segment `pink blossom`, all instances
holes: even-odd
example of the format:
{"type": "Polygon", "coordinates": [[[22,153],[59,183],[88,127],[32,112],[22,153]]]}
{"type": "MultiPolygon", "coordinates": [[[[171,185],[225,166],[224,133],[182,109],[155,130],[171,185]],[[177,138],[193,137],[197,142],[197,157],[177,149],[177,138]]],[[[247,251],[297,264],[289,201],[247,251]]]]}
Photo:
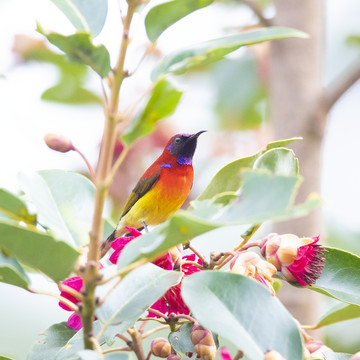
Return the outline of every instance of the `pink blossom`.
{"type": "Polygon", "coordinates": [[[116,264],[120,255],[122,252],[125,246],[132,241],[132,240],[141,235],[141,232],[133,228],[125,227],[126,229],[132,236],[126,236],[115,239],[112,243],[111,246],[115,251],[110,255],[109,261],[114,264],[116,264]]]}
{"type": "Polygon", "coordinates": [[[261,241],[261,250],[264,257],[278,269],[289,281],[296,282],[302,286],[308,286],[314,284],[321,274],[325,263],[325,253],[327,250],[318,244],[319,236],[307,238],[300,238],[291,234],[280,235],[276,234],[271,234],[261,241]]]}

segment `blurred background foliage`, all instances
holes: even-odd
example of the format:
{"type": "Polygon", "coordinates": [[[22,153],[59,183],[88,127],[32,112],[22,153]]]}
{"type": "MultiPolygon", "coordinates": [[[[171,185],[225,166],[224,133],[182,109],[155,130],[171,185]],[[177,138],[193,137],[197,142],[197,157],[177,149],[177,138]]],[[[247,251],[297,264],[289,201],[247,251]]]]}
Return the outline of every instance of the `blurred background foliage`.
{"type": "MultiPolygon", "coordinates": [[[[33,2],[4,0],[0,3],[2,28],[0,39],[4,55],[0,63],[0,90],[2,94],[0,148],[3,164],[0,185],[15,192],[19,191],[16,178],[18,171],[59,168],[87,173],[77,156],[53,153],[44,146],[42,139],[45,133],[56,132],[69,136],[88,156],[92,163],[96,165],[103,119],[101,83],[86,66],[72,62],[35,32],[37,19],[46,29],[71,33],[73,29],[70,23],[50,1],[40,0],[33,2]]],[[[270,113],[269,44],[265,43],[236,51],[215,64],[202,64],[186,74],[175,78],[174,83],[184,94],[175,101],[172,117],[156,124],[155,131],[136,142],[119,171],[111,188],[111,200],[107,205],[107,214],[116,221],[127,197],[137,179],[159,153],[170,136],[177,132],[193,132],[204,129],[210,130],[206,138],[201,139],[195,161],[196,180],[190,197],[185,206],[200,193],[206,183],[221,166],[234,159],[252,154],[274,137],[270,113]]],[[[357,104],[360,89],[357,85],[333,108],[325,138],[322,169],[313,169],[322,173],[322,195],[326,204],[324,208],[324,227],[319,227],[320,236],[328,245],[343,248],[360,255],[360,230],[357,211],[360,198],[360,173],[356,162],[358,119],[360,115],[357,104]]],[[[150,44],[145,35],[144,15],[138,14],[127,64],[130,72],[137,70],[140,58],[145,54],[142,64],[122,91],[120,106],[126,110],[135,99],[137,107],[128,109],[139,118],[145,112],[149,93],[151,71],[164,54],[196,42],[258,27],[258,20],[247,0],[205,1],[208,6],[188,16],[164,32],[155,44],[150,44]]],[[[24,359],[37,334],[51,324],[65,319],[66,315],[58,308],[55,300],[40,296],[34,297],[8,285],[0,284],[2,295],[0,334],[5,334],[1,350],[10,353],[20,339],[23,345],[14,355],[19,360],[24,359]],[[7,310],[9,306],[18,308],[18,319],[14,319],[7,310]]],[[[323,85],[329,84],[358,59],[360,29],[358,22],[359,6],[355,0],[340,3],[335,0],[328,0],[324,2],[326,10],[325,49],[326,55],[323,70],[323,85]]],[[[340,352],[354,352],[360,349],[359,321],[351,320],[325,328],[324,332],[329,346],[340,352]]],[[[111,59],[116,57],[121,27],[117,0],[109,0],[109,9],[105,27],[96,39],[96,44],[104,43],[109,50],[111,59]]],[[[215,248],[220,236],[229,248],[236,244],[239,232],[236,228],[215,232],[210,246],[199,237],[199,246],[204,253],[211,247],[215,248]]],[[[269,18],[274,15],[275,10],[271,0],[251,2],[269,18]]],[[[114,162],[121,153],[123,146],[119,137],[114,154],[114,162]]],[[[49,283],[35,273],[34,280],[45,288],[49,283]]],[[[150,2],[149,9],[158,2],[150,2]]]]}

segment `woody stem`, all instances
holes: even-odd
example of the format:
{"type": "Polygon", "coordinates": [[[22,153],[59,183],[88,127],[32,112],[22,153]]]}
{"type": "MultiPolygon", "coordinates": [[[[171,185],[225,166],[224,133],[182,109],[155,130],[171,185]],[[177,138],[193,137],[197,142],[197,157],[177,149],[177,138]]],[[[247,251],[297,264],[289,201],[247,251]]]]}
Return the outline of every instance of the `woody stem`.
{"type": "Polygon", "coordinates": [[[95,175],[95,182],[96,188],[94,213],[90,235],[89,251],[83,277],[84,289],[84,293],[83,306],[81,314],[83,329],[84,349],[94,349],[93,334],[93,322],[95,315],[95,289],[99,280],[98,262],[100,258],[100,247],[102,239],[103,229],[103,225],[102,214],[109,185],[106,180],[110,172],[112,156],[115,144],[117,115],[119,102],[119,94],[121,85],[125,77],[124,72],[124,67],[125,57],[129,41],[129,30],[133,15],[137,6],[137,1],[133,0],[128,0],[128,11],[124,23],[122,38],[118,60],[113,72],[113,76],[109,102],[104,98],[105,108],[105,122],[97,171],[95,175]]]}

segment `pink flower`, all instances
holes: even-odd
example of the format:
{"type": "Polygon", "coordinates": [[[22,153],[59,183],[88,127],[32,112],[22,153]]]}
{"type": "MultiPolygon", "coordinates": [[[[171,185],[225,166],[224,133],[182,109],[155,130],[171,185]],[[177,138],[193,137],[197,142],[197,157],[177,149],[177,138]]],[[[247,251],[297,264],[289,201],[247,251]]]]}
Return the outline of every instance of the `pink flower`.
{"type": "MultiPolygon", "coordinates": [[[[159,317],[159,316],[151,312],[151,308],[157,310],[167,315],[171,314],[171,313],[188,315],[190,312],[189,308],[185,304],[181,295],[181,281],[180,283],[172,287],[166,292],[164,296],[154,303],[150,308],[149,312],[148,317],[159,317]]],[[[184,274],[184,278],[185,277],[201,270],[193,264],[182,264],[181,269],[184,274]]],[[[162,262],[160,267],[161,267],[167,270],[173,270],[170,264],[172,264],[170,256],[168,262],[162,262]]],[[[183,261],[190,261],[195,262],[196,258],[195,254],[184,256],[182,258],[183,261]]],[[[202,263],[200,259],[196,262],[201,265],[202,263]]]]}
{"type": "MultiPolygon", "coordinates": [[[[165,314],[175,313],[176,314],[189,314],[190,311],[184,302],[181,296],[181,283],[172,287],[166,292],[164,296],[154,303],[151,307],[165,314]]],[[[182,261],[195,261],[196,257],[194,254],[182,257],[182,245],[178,245],[156,259],[152,263],[166,270],[171,270],[178,269],[182,261]]],[[[116,239],[111,245],[114,250],[109,259],[113,264],[117,263],[119,257],[125,246],[141,234],[137,229],[125,227],[132,236],[127,236],[116,239]]],[[[191,275],[193,273],[200,271],[197,267],[191,264],[182,264],[181,269],[185,276],[191,275]]],[[[149,311],[149,317],[160,317],[150,311],[149,311]]],[[[199,259],[198,262],[201,266],[202,263],[199,259]]]]}
{"type": "Polygon", "coordinates": [[[290,281],[299,283],[302,286],[309,286],[315,283],[320,276],[325,263],[325,252],[328,251],[316,243],[319,241],[319,236],[308,238],[300,238],[295,235],[289,234],[281,235],[275,234],[271,234],[261,241],[261,251],[266,260],[271,263],[290,281]]]}
{"type": "MultiPolygon", "coordinates": [[[[81,291],[81,290],[83,286],[83,281],[81,277],[77,276],[69,278],[62,282],[63,285],[66,285],[77,291],[81,291]]],[[[69,318],[67,322],[68,326],[74,328],[72,329],[78,330],[82,328],[82,325],[81,318],[78,314],[74,312],[69,318]]],[[[75,304],[77,304],[79,301],[76,297],[63,290],[62,290],[60,294],[60,295],[75,304]]],[[[59,302],[59,306],[65,310],[68,311],[74,311],[66,305],[61,302],[59,302]]]]}
{"type": "Polygon", "coordinates": [[[232,360],[232,358],[227,347],[221,347],[220,350],[220,355],[222,359],[223,360],[232,360]]]}
{"type": "Polygon", "coordinates": [[[125,227],[126,229],[132,236],[126,236],[115,239],[112,243],[111,246],[115,251],[110,255],[109,261],[114,264],[116,264],[121,253],[126,245],[130,242],[137,237],[141,235],[141,232],[133,228],[125,227]]]}

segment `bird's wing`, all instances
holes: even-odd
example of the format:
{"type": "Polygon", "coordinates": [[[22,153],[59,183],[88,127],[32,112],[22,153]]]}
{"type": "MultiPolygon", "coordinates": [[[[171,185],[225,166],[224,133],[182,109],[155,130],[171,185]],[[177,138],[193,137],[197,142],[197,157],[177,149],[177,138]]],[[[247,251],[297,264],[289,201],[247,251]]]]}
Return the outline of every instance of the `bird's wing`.
{"type": "Polygon", "coordinates": [[[160,172],[159,172],[154,175],[154,176],[146,178],[141,179],[137,184],[133,190],[126,203],[124,207],[123,214],[122,212],[121,218],[126,215],[137,201],[142,197],[153,187],[160,176],[160,172]]]}

